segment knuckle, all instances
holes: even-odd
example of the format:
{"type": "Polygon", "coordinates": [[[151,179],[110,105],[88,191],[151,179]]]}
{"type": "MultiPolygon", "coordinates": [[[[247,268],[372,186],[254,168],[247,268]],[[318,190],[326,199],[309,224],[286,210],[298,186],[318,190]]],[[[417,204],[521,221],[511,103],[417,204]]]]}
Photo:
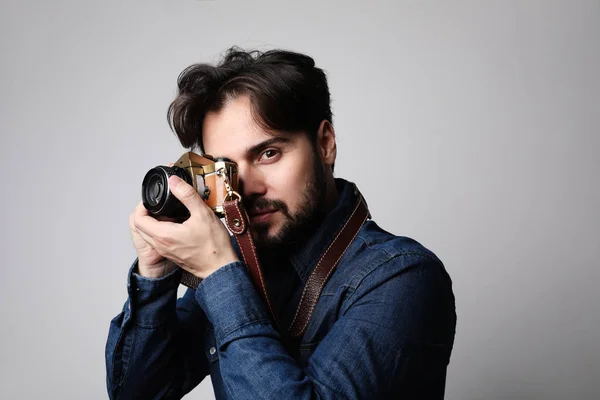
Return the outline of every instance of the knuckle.
{"type": "Polygon", "coordinates": [[[196,195],[196,191],[192,188],[194,187],[185,187],[182,191],[182,196],[185,198],[192,198],[196,195]]]}

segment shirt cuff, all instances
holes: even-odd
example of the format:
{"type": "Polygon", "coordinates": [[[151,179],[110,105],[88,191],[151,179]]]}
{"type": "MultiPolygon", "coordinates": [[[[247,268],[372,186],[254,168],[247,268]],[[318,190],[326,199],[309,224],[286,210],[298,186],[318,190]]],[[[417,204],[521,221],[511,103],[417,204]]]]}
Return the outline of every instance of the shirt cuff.
{"type": "Polygon", "coordinates": [[[132,321],[138,326],[150,328],[160,326],[176,316],[176,311],[177,291],[181,278],[181,269],[177,268],[173,271],[163,277],[154,279],[141,276],[137,272],[138,261],[136,260],[133,264],[129,272],[128,281],[128,291],[129,295],[128,306],[128,310],[131,314],[132,321]]]}
{"type": "Polygon", "coordinates": [[[271,323],[270,317],[263,300],[259,295],[252,282],[244,263],[240,261],[236,261],[221,268],[210,275],[201,282],[196,291],[196,300],[204,311],[214,328],[217,345],[222,346],[231,334],[242,328],[255,323],[271,323]]]}

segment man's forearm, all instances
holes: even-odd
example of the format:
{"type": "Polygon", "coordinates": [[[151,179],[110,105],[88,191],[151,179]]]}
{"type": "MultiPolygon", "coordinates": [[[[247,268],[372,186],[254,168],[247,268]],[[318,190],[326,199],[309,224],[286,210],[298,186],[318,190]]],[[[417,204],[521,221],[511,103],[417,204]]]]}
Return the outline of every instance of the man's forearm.
{"type": "Polygon", "coordinates": [[[213,325],[219,359],[221,375],[225,383],[228,397],[233,399],[264,398],[302,398],[300,392],[311,394],[312,388],[303,371],[282,345],[280,335],[273,326],[271,318],[262,300],[256,291],[242,262],[235,262],[223,267],[205,279],[197,288],[196,299],[213,325]],[[291,392],[276,394],[283,387],[293,388],[291,392]]]}
{"type": "Polygon", "coordinates": [[[431,345],[427,338],[419,339],[421,332],[435,332],[448,330],[442,319],[429,320],[428,315],[450,312],[451,305],[439,299],[444,297],[448,287],[439,266],[421,258],[398,257],[385,261],[385,267],[378,268],[354,288],[348,288],[346,299],[328,333],[319,343],[304,367],[288,353],[261,298],[253,285],[243,263],[238,262],[227,265],[205,279],[198,287],[195,297],[213,326],[220,371],[229,398],[289,398],[298,399],[381,398],[419,393],[425,399],[439,398],[426,386],[430,377],[445,373],[449,346],[442,344],[431,345]]]}
{"type": "Polygon", "coordinates": [[[181,299],[177,305],[177,292],[180,276],[180,271],[174,271],[160,279],[147,279],[136,274],[131,270],[128,285],[129,297],[121,313],[111,323],[106,349],[107,387],[111,399],[124,398],[180,398],[200,381],[207,373],[206,366],[202,356],[183,351],[180,347],[181,343],[202,338],[196,331],[201,331],[202,316],[197,315],[202,312],[193,299],[181,299]],[[180,321],[180,318],[193,319],[192,323],[180,321]],[[185,325],[187,329],[177,329],[181,325],[185,325]]]}

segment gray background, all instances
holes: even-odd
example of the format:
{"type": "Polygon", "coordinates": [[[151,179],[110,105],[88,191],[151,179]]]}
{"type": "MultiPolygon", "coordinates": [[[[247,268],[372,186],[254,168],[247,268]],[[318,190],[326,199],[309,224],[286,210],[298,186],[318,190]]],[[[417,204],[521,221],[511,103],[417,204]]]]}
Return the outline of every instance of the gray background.
{"type": "MultiPolygon", "coordinates": [[[[183,0],[143,1],[3,1],[0,10],[0,101],[1,233],[0,398],[106,399],[103,351],[109,322],[125,301],[125,275],[134,256],[126,219],[139,199],[142,175],[153,166],[174,161],[184,151],[166,125],[166,109],[175,94],[176,77],[183,68],[197,61],[217,61],[220,53],[232,44],[261,49],[280,47],[309,53],[329,75],[338,141],[337,175],[357,182],[367,198],[375,220],[396,234],[414,237],[442,257],[454,281],[459,319],[455,346],[448,375],[446,399],[600,399],[599,214],[599,210],[600,26],[600,1],[480,1],[428,2],[183,0]]],[[[188,398],[213,398],[206,380],[188,398]]]]}

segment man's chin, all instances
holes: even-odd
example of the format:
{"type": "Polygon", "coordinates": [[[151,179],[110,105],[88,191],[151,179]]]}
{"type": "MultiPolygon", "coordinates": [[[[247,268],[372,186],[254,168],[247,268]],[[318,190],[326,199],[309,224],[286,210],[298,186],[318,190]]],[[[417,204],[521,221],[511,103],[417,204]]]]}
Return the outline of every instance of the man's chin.
{"type": "Polygon", "coordinates": [[[275,221],[263,222],[251,222],[251,227],[254,241],[257,248],[269,248],[277,244],[278,240],[278,234],[280,230],[277,225],[278,225],[275,221]]]}

